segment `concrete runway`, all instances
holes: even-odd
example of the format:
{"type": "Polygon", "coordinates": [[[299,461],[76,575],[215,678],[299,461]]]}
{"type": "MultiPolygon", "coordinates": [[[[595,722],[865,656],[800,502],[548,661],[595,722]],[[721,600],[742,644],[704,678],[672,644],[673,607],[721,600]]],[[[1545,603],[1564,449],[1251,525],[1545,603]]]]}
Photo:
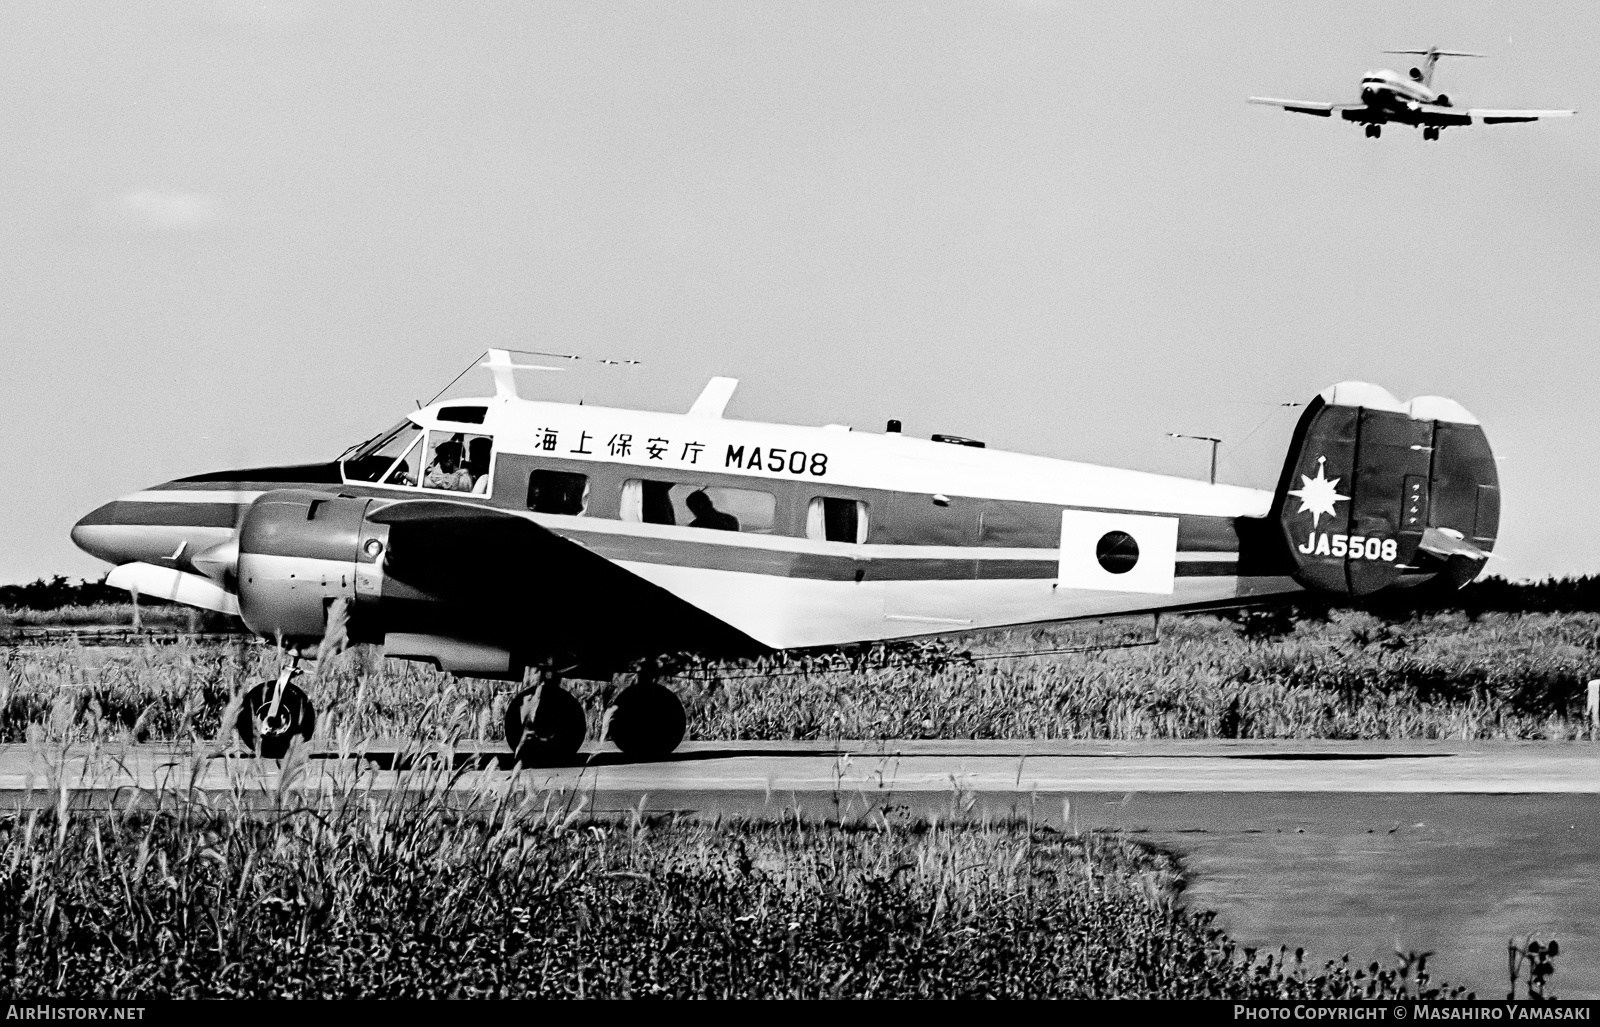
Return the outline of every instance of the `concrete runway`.
{"type": "Polygon", "coordinates": [[[1068,830],[1117,829],[1182,854],[1190,875],[1190,904],[1219,911],[1221,925],[1248,944],[1305,946],[1309,957],[1389,961],[1395,947],[1436,951],[1435,976],[1474,987],[1482,997],[1505,993],[1505,940],[1534,931],[1563,941],[1552,989],[1565,997],[1600,997],[1600,746],[1587,743],[1247,741],[1145,742],[689,742],[667,762],[632,763],[608,746],[587,748],[580,766],[510,771],[499,747],[469,745],[416,757],[416,747],[370,744],[361,759],[315,750],[300,770],[284,776],[278,764],[159,746],[111,747],[96,753],[50,746],[0,745],[0,808],[55,804],[64,787],[73,806],[115,805],[182,791],[262,807],[353,787],[378,799],[405,801],[419,781],[439,781],[435,768],[456,767],[450,796],[462,805],[485,802],[509,789],[533,793],[558,809],[676,811],[695,816],[868,816],[873,809],[947,818],[1021,816],[1068,830]]]}

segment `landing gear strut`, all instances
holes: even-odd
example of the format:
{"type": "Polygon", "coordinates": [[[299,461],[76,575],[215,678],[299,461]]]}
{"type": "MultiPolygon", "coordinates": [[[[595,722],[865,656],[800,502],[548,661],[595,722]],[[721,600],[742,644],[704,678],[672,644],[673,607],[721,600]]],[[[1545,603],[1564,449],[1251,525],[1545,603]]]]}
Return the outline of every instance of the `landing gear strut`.
{"type": "Polygon", "coordinates": [[[606,733],[624,754],[647,759],[661,758],[671,753],[683,740],[686,728],[686,714],[682,703],[674,692],[655,681],[656,668],[649,666],[641,670],[637,682],[623,690],[606,713],[606,733]]]}
{"type": "Polygon", "coordinates": [[[315,730],[316,714],[314,705],[304,691],[292,683],[292,678],[302,673],[296,664],[281,672],[278,680],[260,682],[246,693],[234,726],[243,744],[263,758],[281,759],[286,756],[292,740],[296,735],[308,741],[315,730]]]}
{"type": "Polygon", "coordinates": [[[506,708],[504,722],[506,739],[517,761],[524,766],[551,766],[570,762],[580,749],[588,730],[581,702],[560,686],[560,676],[545,670],[539,684],[515,694],[506,708]]]}

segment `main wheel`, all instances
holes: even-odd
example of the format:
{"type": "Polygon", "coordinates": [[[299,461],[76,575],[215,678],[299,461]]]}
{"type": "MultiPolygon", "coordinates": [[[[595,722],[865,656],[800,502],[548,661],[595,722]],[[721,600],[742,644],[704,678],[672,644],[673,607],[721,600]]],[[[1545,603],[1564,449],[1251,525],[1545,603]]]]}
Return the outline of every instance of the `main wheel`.
{"type": "Polygon", "coordinates": [[[671,753],[683,740],[686,727],[686,713],[680,700],[669,688],[650,682],[639,682],[625,689],[618,695],[610,714],[610,738],[624,754],[646,758],[659,758],[671,753]]]}
{"type": "Polygon", "coordinates": [[[507,707],[504,720],[507,742],[517,760],[525,766],[545,766],[562,764],[571,761],[585,740],[587,727],[585,715],[580,701],[558,685],[548,683],[516,693],[507,707]]]}
{"type": "Polygon", "coordinates": [[[316,714],[314,705],[304,691],[292,683],[286,683],[275,713],[272,708],[274,695],[279,686],[277,681],[262,681],[247,692],[235,724],[239,737],[244,745],[264,758],[281,759],[287,754],[292,739],[297,735],[309,741],[315,730],[316,714]]]}
{"type": "Polygon", "coordinates": [[[1439,137],[1439,130],[1435,128],[1425,128],[1423,134],[1424,140],[1429,141],[1436,141],[1439,137]]]}

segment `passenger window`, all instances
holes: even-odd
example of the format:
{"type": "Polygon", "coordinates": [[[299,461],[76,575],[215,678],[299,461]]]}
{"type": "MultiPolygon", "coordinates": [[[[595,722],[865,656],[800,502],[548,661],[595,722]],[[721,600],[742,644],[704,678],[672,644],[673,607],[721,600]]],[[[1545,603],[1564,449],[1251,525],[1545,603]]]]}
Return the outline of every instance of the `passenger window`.
{"type": "Polygon", "coordinates": [[[867,537],[868,521],[868,506],[865,502],[833,497],[818,497],[811,500],[808,509],[806,532],[808,539],[855,543],[864,543],[867,537]]]}
{"type": "Polygon", "coordinates": [[[588,480],[585,474],[540,469],[530,473],[527,503],[528,510],[540,513],[568,515],[582,515],[587,507],[588,480]]]}
{"type": "Polygon", "coordinates": [[[420,484],[426,489],[486,495],[489,489],[493,446],[491,436],[458,432],[434,431],[429,433],[420,484]]]}
{"type": "Polygon", "coordinates": [[[356,453],[344,461],[343,468],[346,480],[389,484],[412,485],[416,483],[417,445],[423,430],[408,421],[375,440],[358,449],[356,453]]]}
{"type": "Polygon", "coordinates": [[[631,479],[624,483],[620,515],[624,521],[673,525],[752,533],[771,533],[775,524],[776,500],[772,494],[755,490],[631,479]]]}

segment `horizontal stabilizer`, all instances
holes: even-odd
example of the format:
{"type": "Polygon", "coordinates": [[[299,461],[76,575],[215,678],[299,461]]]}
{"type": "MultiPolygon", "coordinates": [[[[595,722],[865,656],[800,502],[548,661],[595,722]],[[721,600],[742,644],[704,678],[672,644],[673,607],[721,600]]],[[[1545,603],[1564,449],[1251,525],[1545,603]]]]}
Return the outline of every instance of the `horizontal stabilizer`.
{"type": "Polygon", "coordinates": [[[1424,530],[1418,549],[1445,559],[1459,556],[1478,561],[1485,561],[1490,558],[1491,554],[1465,541],[1459,534],[1450,529],[1441,529],[1430,527],[1424,530]]]}

